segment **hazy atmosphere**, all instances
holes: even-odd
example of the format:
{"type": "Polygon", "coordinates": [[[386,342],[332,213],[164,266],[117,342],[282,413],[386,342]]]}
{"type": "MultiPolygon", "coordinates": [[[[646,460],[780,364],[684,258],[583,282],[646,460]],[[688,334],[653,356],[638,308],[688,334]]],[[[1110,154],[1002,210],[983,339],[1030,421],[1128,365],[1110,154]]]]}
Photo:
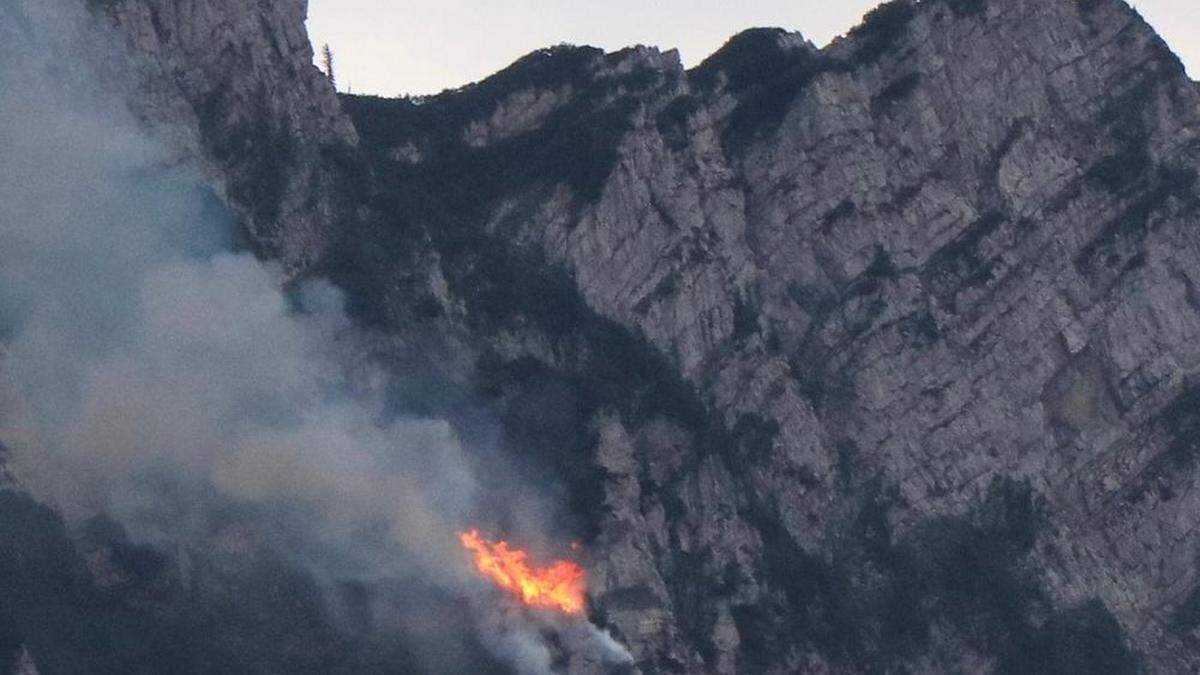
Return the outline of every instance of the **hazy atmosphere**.
{"type": "MultiPolygon", "coordinates": [[[[421,0],[401,4],[380,0],[311,0],[309,26],[315,46],[329,43],[335,52],[340,89],[388,96],[433,93],[479,80],[535,49],[560,43],[585,44],[613,50],[637,44],[679,49],[686,65],[696,65],[742,28],[776,26],[798,31],[820,46],[857,24],[865,12],[879,3],[874,0],[849,0],[833,3],[817,0],[756,0],[746,3],[730,3],[718,0],[644,2],[625,0],[598,3],[546,0],[485,4],[463,0],[421,0]]],[[[1194,80],[1200,67],[1200,4],[1186,0],[1137,0],[1133,3],[1166,39],[1185,62],[1194,80]]]]}

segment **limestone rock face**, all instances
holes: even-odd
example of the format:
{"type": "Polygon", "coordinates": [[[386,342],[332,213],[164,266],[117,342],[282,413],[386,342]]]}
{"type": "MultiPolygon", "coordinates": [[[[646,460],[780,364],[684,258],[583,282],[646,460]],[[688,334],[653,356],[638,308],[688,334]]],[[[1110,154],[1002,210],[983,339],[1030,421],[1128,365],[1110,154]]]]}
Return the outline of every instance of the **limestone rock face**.
{"type": "Polygon", "coordinates": [[[415,301],[427,303],[428,330],[454,336],[498,368],[532,362],[595,395],[586,409],[588,448],[563,465],[583,468],[598,496],[581,508],[596,524],[588,545],[595,617],[628,646],[646,672],[858,672],[868,670],[1086,672],[1087,665],[1181,673],[1200,669],[1197,454],[1200,449],[1200,191],[1200,91],[1171,52],[1133,10],[1118,0],[931,0],[885,4],[849,35],[822,50],[785,31],[748,31],[695,70],[685,71],[672,51],[559,48],[531,55],[488,81],[419,102],[343,97],[311,65],[302,2],[122,0],[105,9],[127,37],[146,80],[133,105],[150,124],[182,128],[177,143],[207,166],[259,249],[298,270],[327,267],[347,227],[371,243],[371,256],[350,248],[359,298],[399,335],[415,301]],[[371,160],[371,195],[351,184],[358,147],[371,160]],[[415,278],[436,280],[430,297],[391,292],[415,278]]]}
{"type": "Polygon", "coordinates": [[[22,647],[12,671],[12,675],[38,675],[39,671],[31,656],[26,648],[22,647]]]}
{"type": "Polygon", "coordinates": [[[184,156],[199,161],[244,220],[254,245],[294,270],[304,269],[325,254],[337,234],[335,228],[354,214],[346,200],[344,176],[351,172],[357,135],[340,108],[332,84],[313,64],[313,52],[306,32],[307,1],[266,2],[167,0],[119,0],[102,4],[103,10],[127,39],[139,90],[130,97],[131,108],[147,123],[170,136],[184,156]]]}

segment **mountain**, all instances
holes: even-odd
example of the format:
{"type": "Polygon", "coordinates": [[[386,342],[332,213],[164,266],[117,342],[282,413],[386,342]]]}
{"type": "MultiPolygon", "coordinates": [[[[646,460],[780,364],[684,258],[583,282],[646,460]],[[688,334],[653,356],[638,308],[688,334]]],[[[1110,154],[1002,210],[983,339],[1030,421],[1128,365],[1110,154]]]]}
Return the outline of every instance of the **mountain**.
{"type": "MultiPolygon", "coordinates": [[[[127,99],[138,119],[208,177],[216,194],[238,216],[248,250],[281,263],[291,279],[326,276],[343,288],[374,355],[408,378],[390,397],[397,408],[463,425],[481,408],[499,420],[501,444],[568,505],[555,534],[582,542],[590,580],[588,616],[628,648],[641,672],[915,672],[1082,673],[1191,672],[1200,668],[1200,574],[1194,530],[1200,450],[1200,91],[1167,46],[1123,0],[899,0],[880,6],[845,36],[820,50],[797,33],[761,28],[739,34],[698,67],[686,71],[676,54],[642,46],[614,53],[565,45],[534,52],[483,82],[417,100],[338,95],[311,62],[303,1],[91,0],[91,11],[118,29],[138,78],[127,99]]],[[[330,661],[373,651],[323,626],[285,640],[286,658],[222,634],[207,645],[252,672],[331,669],[330,661]]],[[[237,618],[246,634],[276,641],[278,626],[321,614],[319,601],[273,586],[244,601],[275,609],[237,618]]],[[[2,508],[44,534],[39,556],[70,560],[68,536],[45,508],[6,492],[2,508]]],[[[154,566],[160,554],[113,536],[93,536],[93,564],[63,565],[72,584],[94,584],[96,554],[154,566]]],[[[51,673],[73,671],[53,654],[62,639],[0,633],[0,643],[51,673]]],[[[154,590],[116,590],[121,617],[154,590]]],[[[171,594],[150,620],[156,626],[189,599],[171,594]]],[[[24,531],[0,532],[10,551],[38,538],[24,531]]],[[[587,673],[599,667],[565,655],[564,669],[587,673]]],[[[207,620],[243,606],[235,592],[207,620]]]]}

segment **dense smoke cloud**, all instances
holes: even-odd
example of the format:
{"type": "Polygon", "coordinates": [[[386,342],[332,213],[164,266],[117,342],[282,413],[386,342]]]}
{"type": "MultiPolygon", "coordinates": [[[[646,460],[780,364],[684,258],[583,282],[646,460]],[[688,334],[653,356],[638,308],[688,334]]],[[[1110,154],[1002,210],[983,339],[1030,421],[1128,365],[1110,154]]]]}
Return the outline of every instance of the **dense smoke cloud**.
{"type": "MultiPolygon", "coordinates": [[[[77,522],[99,513],[114,517],[138,540],[168,547],[204,538],[207,514],[216,504],[250,504],[264,512],[288,514],[288,540],[317,575],[331,571],[363,578],[414,577],[468,596],[477,588],[453,535],[481,511],[471,459],[449,423],[394,415],[382,403],[389,374],[357,360],[356,332],[343,311],[341,293],[324,282],[287,287],[279,271],[231,247],[233,221],[199,179],[141,131],[121,101],[131,85],[119,77],[118,41],[93,23],[82,7],[66,0],[0,1],[0,143],[7,168],[0,175],[0,439],[13,450],[12,470],[24,487],[77,522]]],[[[494,623],[483,610],[478,627],[498,654],[528,673],[549,671],[549,653],[532,626],[494,623]]],[[[509,520],[536,523],[541,508],[536,500],[510,500],[521,507],[509,520]]]]}
{"type": "Polygon", "coordinates": [[[465,517],[474,487],[461,448],[445,422],[384,419],[371,372],[348,380],[338,356],[351,336],[337,290],[318,282],[284,293],[280,274],[246,254],[229,252],[230,222],[193,174],[170,166],[168,155],[141,134],[113,95],[53,85],[59,73],[70,73],[64,81],[89,82],[71,56],[76,44],[98,41],[83,30],[86,17],[63,6],[51,14],[48,2],[35,11],[36,47],[73,25],[84,37],[6,58],[0,140],[10,169],[0,174],[0,309],[6,335],[5,378],[25,403],[5,424],[21,432],[13,444],[17,472],[28,487],[73,516],[105,511],[149,536],[175,536],[212,498],[264,503],[304,510],[325,539],[360,538],[364,526],[383,527],[407,552],[445,553],[447,520],[465,517]]]}

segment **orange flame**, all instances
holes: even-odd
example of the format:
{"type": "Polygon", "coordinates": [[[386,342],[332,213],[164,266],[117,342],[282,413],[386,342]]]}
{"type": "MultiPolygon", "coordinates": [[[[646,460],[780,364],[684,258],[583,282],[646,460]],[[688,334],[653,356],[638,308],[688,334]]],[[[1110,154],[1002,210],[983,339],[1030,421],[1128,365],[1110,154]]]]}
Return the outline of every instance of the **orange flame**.
{"type": "Polygon", "coordinates": [[[584,611],[585,574],[582,568],[575,563],[560,560],[545,568],[530,567],[527,554],[524,550],[510,548],[506,541],[491,542],[483,538],[476,529],[458,534],[462,545],[473,554],[474,565],[481,574],[503,589],[515,595],[527,606],[556,609],[568,614],[580,614],[584,611]]]}

